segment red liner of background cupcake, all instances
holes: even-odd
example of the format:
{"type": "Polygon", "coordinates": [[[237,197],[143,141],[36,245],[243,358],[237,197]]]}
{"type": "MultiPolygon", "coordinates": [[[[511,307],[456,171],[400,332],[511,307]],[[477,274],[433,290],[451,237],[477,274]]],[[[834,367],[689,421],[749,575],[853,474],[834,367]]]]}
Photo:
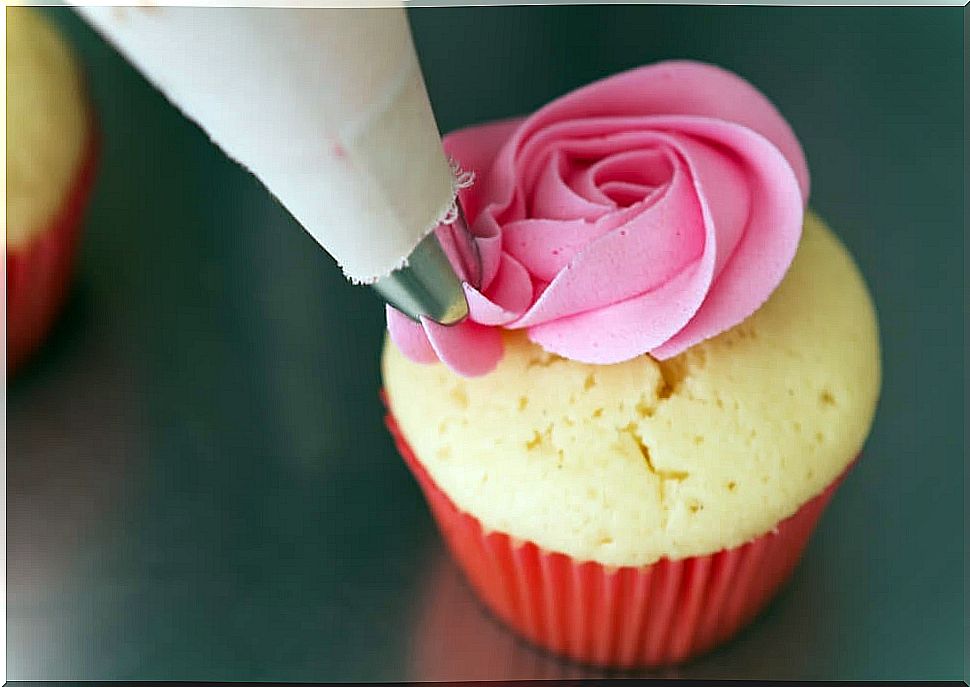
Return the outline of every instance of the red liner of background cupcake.
{"type": "Polygon", "coordinates": [[[734,636],[757,616],[791,576],[821,516],[846,473],[769,532],[741,546],[706,555],[674,560],[664,559],[645,566],[608,566],[545,550],[531,542],[520,541],[502,532],[487,531],[478,519],[460,510],[435,484],[402,435],[390,411],[385,421],[400,453],[419,484],[438,527],[452,555],[481,601],[490,611],[534,645],[580,663],[621,668],[652,667],[681,663],[708,651],[734,636]]]}
{"type": "Polygon", "coordinates": [[[92,122],[81,162],[68,194],[46,228],[35,235],[25,245],[6,250],[7,328],[7,374],[15,373],[39,347],[50,330],[68,295],[73,275],[75,258],[81,233],[83,216],[88,204],[96,175],[100,138],[92,122]]]}

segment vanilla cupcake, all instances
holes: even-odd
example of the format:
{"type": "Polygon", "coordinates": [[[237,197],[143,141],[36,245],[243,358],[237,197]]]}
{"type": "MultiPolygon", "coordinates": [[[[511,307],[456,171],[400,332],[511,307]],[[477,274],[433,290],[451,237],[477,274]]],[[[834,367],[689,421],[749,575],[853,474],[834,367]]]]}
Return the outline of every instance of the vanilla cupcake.
{"type": "Polygon", "coordinates": [[[417,477],[450,550],[483,601],[499,617],[537,645],[579,661],[624,668],[679,663],[728,639],[761,610],[792,572],[826,503],[864,445],[881,385],[876,314],[864,283],[848,252],[822,221],[806,209],[809,176],[800,145],[767,98],[736,76],[709,65],[672,61],[620,74],[563,97],[527,118],[469,129],[445,138],[448,152],[479,178],[462,198],[482,254],[483,280],[466,286],[471,317],[455,327],[413,323],[389,309],[383,371],[389,426],[407,463],[417,477]]]}
{"type": "Polygon", "coordinates": [[[80,68],[70,48],[52,25],[35,10],[22,7],[7,7],[7,23],[7,201],[6,214],[7,346],[8,372],[13,372],[40,345],[60,310],[69,287],[81,220],[93,183],[97,145],[95,131],[80,68]]]}

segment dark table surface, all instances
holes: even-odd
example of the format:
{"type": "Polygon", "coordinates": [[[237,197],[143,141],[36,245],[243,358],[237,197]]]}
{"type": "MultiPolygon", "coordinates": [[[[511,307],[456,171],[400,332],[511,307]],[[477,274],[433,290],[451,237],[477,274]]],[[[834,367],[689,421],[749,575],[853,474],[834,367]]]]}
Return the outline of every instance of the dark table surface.
{"type": "MultiPolygon", "coordinates": [[[[592,675],[522,646],[481,611],[447,559],[417,489],[384,431],[378,393],[383,310],[374,295],[346,284],[332,261],[247,173],[233,165],[67,8],[47,10],[72,38],[87,66],[104,136],[103,163],[87,224],[76,290],[43,354],[7,390],[8,677],[16,679],[428,680],[592,675]]],[[[884,390],[868,448],[825,517],[792,583],[759,620],[727,647],[667,675],[695,677],[810,678],[965,678],[963,351],[963,17],[961,9],[851,9],[621,6],[412,10],[414,33],[441,130],[530,110],[569,89],[618,70],[672,56],[715,61],[746,76],[773,98],[801,136],[813,173],[812,205],[842,234],[869,282],[879,310],[884,354],[884,390]]]]}

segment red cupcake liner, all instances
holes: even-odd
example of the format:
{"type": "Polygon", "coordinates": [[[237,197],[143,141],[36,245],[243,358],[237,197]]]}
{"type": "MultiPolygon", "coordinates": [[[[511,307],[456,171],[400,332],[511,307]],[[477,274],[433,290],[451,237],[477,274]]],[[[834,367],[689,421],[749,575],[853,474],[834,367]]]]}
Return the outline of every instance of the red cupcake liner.
{"type": "Polygon", "coordinates": [[[391,413],[386,414],[386,423],[402,456],[419,483],[448,548],[478,596],[494,614],[535,645],[580,663],[617,668],[653,667],[681,663],[710,650],[732,637],[763,609],[793,572],[821,515],[845,473],[770,532],[742,546],[707,555],[674,560],[663,559],[650,565],[617,567],[578,561],[564,554],[545,551],[533,543],[520,541],[500,532],[488,532],[477,519],[461,510],[438,488],[406,442],[391,413]]]}
{"type": "Polygon", "coordinates": [[[93,186],[98,159],[99,139],[96,127],[91,125],[80,165],[68,194],[47,227],[29,240],[25,245],[14,248],[7,246],[6,257],[6,296],[7,372],[10,376],[37,350],[50,330],[66,299],[70,286],[83,217],[93,186]]]}

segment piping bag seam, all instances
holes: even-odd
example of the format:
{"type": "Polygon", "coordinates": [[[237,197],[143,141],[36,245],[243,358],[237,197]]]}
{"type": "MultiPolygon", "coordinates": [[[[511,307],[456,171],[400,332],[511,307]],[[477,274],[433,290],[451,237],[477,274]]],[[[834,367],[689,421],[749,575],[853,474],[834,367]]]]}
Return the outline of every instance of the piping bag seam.
{"type": "Polygon", "coordinates": [[[468,170],[463,170],[458,162],[452,158],[448,158],[452,173],[452,181],[450,199],[435,216],[434,220],[423,230],[414,244],[404,256],[398,260],[391,269],[382,274],[362,279],[354,277],[346,272],[342,263],[340,267],[345,277],[354,285],[370,286],[393,272],[408,266],[410,255],[420,242],[440,226],[453,224],[458,218],[458,195],[460,191],[469,188],[474,184],[476,179],[474,171],[468,170]]]}

